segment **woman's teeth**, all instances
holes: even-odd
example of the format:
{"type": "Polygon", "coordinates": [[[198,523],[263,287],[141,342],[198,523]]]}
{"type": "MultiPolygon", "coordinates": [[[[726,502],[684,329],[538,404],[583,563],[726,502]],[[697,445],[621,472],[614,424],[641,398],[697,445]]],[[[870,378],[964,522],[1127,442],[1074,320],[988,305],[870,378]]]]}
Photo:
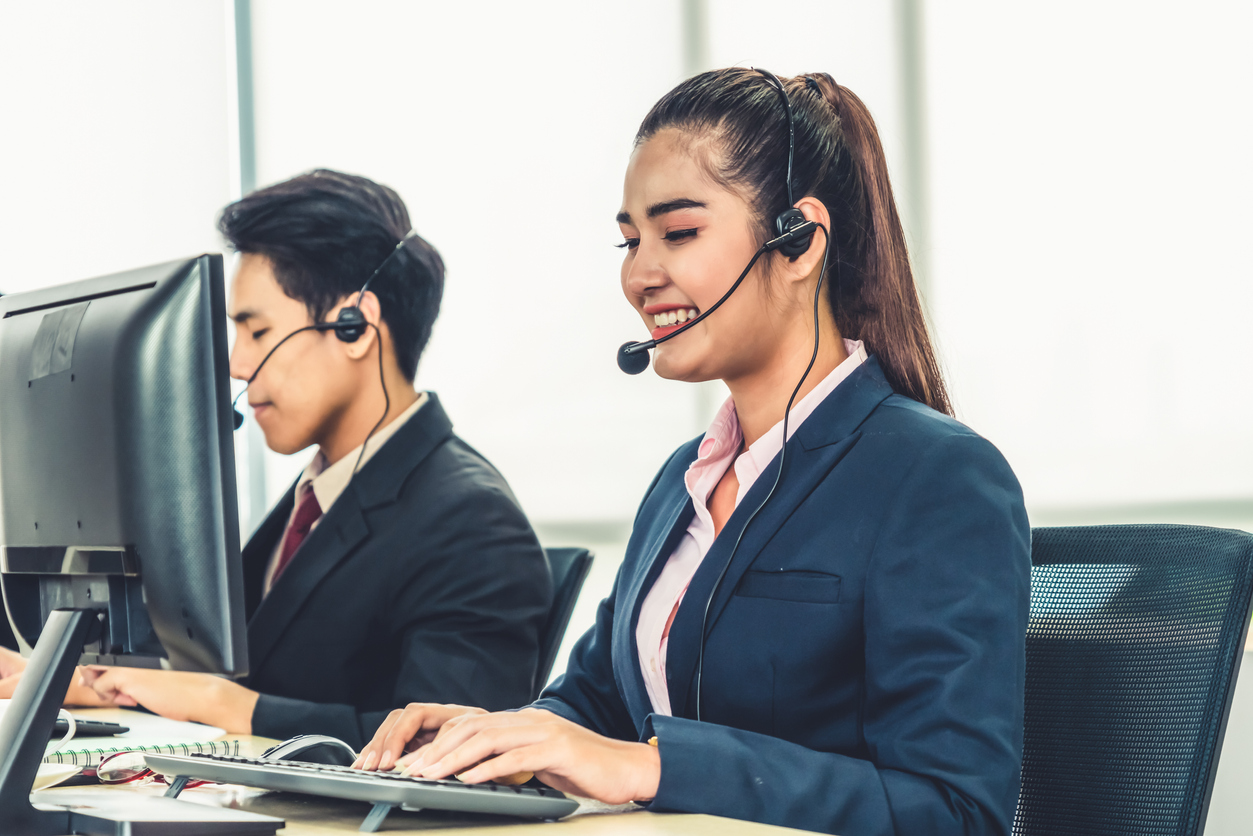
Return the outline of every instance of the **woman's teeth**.
{"type": "Polygon", "coordinates": [[[678,309],[654,315],[655,323],[659,328],[678,323],[683,323],[698,316],[698,311],[694,308],[688,309],[678,309]]]}

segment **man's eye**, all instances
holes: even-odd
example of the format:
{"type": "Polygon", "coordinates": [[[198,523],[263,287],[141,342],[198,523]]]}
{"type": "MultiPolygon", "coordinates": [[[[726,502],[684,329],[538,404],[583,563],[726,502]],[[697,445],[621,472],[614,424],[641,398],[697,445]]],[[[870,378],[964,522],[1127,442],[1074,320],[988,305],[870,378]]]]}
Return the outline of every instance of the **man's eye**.
{"type": "Polygon", "coordinates": [[[664,237],[664,239],[671,242],[675,242],[696,236],[697,232],[696,228],[677,230],[667,233],[664,237]]]}
{"type": "Polygon", "coordinates": [[[627,238],[622,243],[614,245],[618,248],[623,248],[633,250],[639,245],[639,238],[627,238]]]}
{"type": "Polygon", "coordinates": [[[252,332],[252,339],[258,340],[264,336],[270,330],[267,328],[252,332]]]}

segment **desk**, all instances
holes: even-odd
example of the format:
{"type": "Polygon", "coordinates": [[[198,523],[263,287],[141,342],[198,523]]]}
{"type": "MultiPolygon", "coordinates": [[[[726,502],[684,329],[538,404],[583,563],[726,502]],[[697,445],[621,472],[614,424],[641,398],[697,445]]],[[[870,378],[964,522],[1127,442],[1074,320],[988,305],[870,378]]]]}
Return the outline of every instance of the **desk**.
{"type": "MultiPolygon", "coordinates": [[[[431,811],[413,813],[397,810],[390,813],[379,833],[408,834],[448,831],[450,836],[502,836],[512,832],[521,836],[545,836],[556,833],[565,836],[624,836],[631,833],[646,836],[760,836],[801,832],[796,830],[706,815],[660,814],[641,811],[601,814],[578,814],[558,822],[537,822],[431,811]]],[[[370,807],[367,803],[288,793],[267,792],[234,786],[209,786],[186,790],[180,798],[189,802],[232,807],[284,819],[288,823],[279,836],[318,836],[356,832],[370,807]]],[[[165,787],[91,787],[52,788],[39,793],[40,800],[52,803],[74,795],[129,792],[161,795],[165,787]]],[[[76,709],[73,713],[84,718],[126,723],[126,709],[76,709]]],[[[261,737],[226,736],[241,741],[241,754],[256,755],[275,742],[261,737]]]]}

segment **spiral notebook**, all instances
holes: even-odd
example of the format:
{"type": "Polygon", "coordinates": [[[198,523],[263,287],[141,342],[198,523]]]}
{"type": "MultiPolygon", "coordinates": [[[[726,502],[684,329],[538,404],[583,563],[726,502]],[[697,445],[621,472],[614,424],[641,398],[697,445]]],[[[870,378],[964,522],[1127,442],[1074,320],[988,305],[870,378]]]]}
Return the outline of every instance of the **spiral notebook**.
{"type": "Polygon", "coordinates": [[[72,742],[63,750],[49,754],[43,759],[43,763],[85,766],[95,766],[105,757],[112,753],[133,751],[181,755],[202,754],[212,754],[232,756],[238,756],[241,752],[239,740],[168,743],[147,743],[143,745],[124,745],[124,738],[114,738],[110,746],[75,749],[72,742]]]}
{"type": "MultiPolygon", "coordinates": [[[[226,734],[223,729],[196,723],[171,720],[141,711],[126,711],[124,716],[113,710],[104,718],[91,710],[75,710],[74,714],[91,719],[106,719],[126,725],[130,730],[124,734],[111,737],[94,737],[71,740],[57,751],[59,740],[50,741],[43,763],[94,766],[103,757],[116,752],[135,751],[187,755],[198,753],[240,755],[240,743],[236,740],[218,740],[226,734]]],[[[9,701],[0,699],[0,717],[8,709],[9,701]]]]}

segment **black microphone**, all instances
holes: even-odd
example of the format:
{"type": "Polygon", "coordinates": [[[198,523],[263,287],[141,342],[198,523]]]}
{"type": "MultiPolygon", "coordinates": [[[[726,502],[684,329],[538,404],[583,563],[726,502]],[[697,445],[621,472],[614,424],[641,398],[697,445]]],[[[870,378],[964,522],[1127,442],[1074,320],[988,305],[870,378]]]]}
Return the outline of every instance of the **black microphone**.
{"type": "Polygon", "coordinates": [[[648,367],[650,359],[648,352],[661,343],[676,337],[703,320],[719,308],[741,284],[759,258],[765,253],[779,248],[794,241],[814,234],[818,225],[813,221],[806,221],[793,227],[781,235],[764,243],[757,251],[740,275],[724,295],[707,310],[669,334],[654,340],[624,343],[617,351],[617,362],[620,369],[627,374],[635,375],[641,373],[648,367]]]}
{"type": "Polygon", "coordinates": [[[656,346],[657,342],[652,340],[641,342],[626,342],[619,348],[617,356],[617,364],[622,371],[628,374],[635,375],[644,371],[649,365],[649,351],[656,346]]]}

